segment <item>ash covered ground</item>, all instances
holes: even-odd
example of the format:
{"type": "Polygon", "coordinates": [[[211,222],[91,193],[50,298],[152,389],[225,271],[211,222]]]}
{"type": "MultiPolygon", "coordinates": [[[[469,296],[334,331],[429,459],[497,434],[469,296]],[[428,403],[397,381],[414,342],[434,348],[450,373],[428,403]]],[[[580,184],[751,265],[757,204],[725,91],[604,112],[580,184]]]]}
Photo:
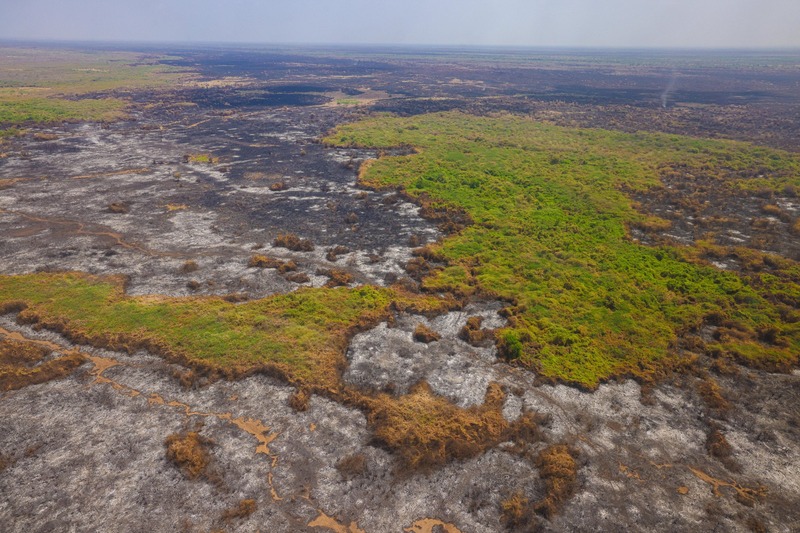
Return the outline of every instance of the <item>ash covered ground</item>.
{"type": "MultiPolygon", "coordinates": [[[[264,375],[184,386],[181,368],[143,351],[130,355],[74,345],[57,334],[20,325],[13,314],[0,317],[0,334],[46,346],[52,359],[77,349],[89,360],[69,377],[2,393],[0,403],[0,522],[4,531],[200,531],[471,532],[513,530],[580,531],[794,531],[800,519],[800,372],[777,374],[737,367],[715,377],[723,404],[703,399],[696,376],[682,376],[646,389],[631,380],[607,383],[594,392],[537,382],[535,373],[499,362],[492,344],[470,345],[458,335],[471,316],[482,316],[484,328],[502,327],[502,302],[476,301],[461,310],[433,318],[403,314],[351,339],[343,380],[354,387],[403,394],[423,379],[438,394],[465,408],[482,402],[489,382],[500,382],[508,392],[502,414],[512,421],[527,412],[537,413],[541,433],[528,456],[552,444],[569,444],[579,461],[575,492],[558,514],[509,520],[504,504],[517,493],[535,501],[547,490],[535,463],[504,442],[478,457],[419,472],[402,471],[395,456],[374,442],[363,413],[315,395],[304,412],[290,408],[291,386],[264,375]],[[180,432],[195,432],[206,444],[210,460],[204,475],[191,479],[168,459],[164,439],[180,432]],[[422,323],[441,337],[430,344],[415,341],[413,331],[422,323]],[[728,448],[713,445],[721,434],[728,448]]],[[[175,50],[170,64],[194,69],[200,77],[175,89],[124,93],[134,101],[130,119],[109,124],[79,123],[31,127],[28,135],[11,140],[0,163],[0,261],[2,275],[62,269],[127,276],[130,295],[233,295],[239,301],[328,283],[331,268],[349,272],[352,284],[387,285],[403,278],[414,248],[445,235],[397,192],[362,190],[355,185],[358,166],[378,152],[324,147],[318,139],[335,125],[376,110],[410,114],[447,109],[523,113],[562,124],[732,137],[796,151],[800,119],[796,71],[775,69],[754,73],[695,62],[679,73],[662,57],[649,68],[615,58],[552,57],[542,64],[519,52],[499,64],[477,53],[387,56],[384,51],[339,53],[175,50]],[[298,276],[248,265],[256,253],[296,263],[298,276]],[[294,251],[272,244],[286,232],[311,241],[314,250],[294,251]]],[[[797,261],[798,239],[781,240],[780,219],[754,230],[713,197],[703,205],[729,214],[724,239],[760,237],[764,247],[797,261]]],[[[680,220],[677,239],[692,239],[692,226],[680,217],[674,190],[664,198],[639,198],[645,208],[680,220]]],[[[786,198],[782,207],[796,215],[796,200],[786,198]]]]}

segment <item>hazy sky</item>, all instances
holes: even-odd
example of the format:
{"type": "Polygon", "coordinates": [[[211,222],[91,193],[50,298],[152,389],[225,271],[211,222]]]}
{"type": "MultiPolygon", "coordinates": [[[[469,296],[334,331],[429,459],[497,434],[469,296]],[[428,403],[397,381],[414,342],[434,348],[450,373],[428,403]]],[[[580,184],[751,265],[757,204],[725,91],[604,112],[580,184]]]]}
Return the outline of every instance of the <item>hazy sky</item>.
{"type": "Polygon", "coordinates": [[[493,0],[283,0],[0,0],[0,38],[15,39],[259,42],[272,43],[370,43],[490,45],[668,47],[800,47],[800,0],[493,0]]]}

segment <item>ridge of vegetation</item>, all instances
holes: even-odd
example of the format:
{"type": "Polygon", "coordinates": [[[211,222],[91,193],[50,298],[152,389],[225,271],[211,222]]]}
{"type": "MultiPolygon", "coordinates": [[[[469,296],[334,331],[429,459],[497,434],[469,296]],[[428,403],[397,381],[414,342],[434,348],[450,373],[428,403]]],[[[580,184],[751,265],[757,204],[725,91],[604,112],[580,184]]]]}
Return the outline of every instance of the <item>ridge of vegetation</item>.
{"type": "Polygon", "coordinates": [[[629,239],[630,226],[649,231],[667,229],[669,222],[637,212],[626,191],[642,191],[660,184],[659,175],[672,169],[716,171],[720,187],[750,188],[749,178],[777,187],[800,186],[800,158],[793,154],[732,141],[708,140],[654,133],[628,134],[610,131],[558,127],[512,116],[478,117],[456,112],[400,118],[383,115],[339,127],[324,140],[328,145],[379,148],[406,146],[416,148],[415,155],[383,157],[363,167],[358,182],[368,188],[401,190],[430,212],[453,211],[464,213],[472,223],[422,252],[447,266],[430,270],[422,283],[427,290],[496,297],[507,301],[508,327],[497,331],[497,345],[504,357],[535,368],[543,378],[571,383],[590,389],[609,378],[629,376],[649,381],[689,361],[676,349],[681,335],[709,326],[716,328],[717,338],[705,348],[709,354],[773,370],[786,370],[796,365],[800,351],[800,269],[796,262],[747,250],[734,253],[754,255],[775,267],[743,276],[711,266],[705,259],[712,246],[646,246],[629,239]]]}

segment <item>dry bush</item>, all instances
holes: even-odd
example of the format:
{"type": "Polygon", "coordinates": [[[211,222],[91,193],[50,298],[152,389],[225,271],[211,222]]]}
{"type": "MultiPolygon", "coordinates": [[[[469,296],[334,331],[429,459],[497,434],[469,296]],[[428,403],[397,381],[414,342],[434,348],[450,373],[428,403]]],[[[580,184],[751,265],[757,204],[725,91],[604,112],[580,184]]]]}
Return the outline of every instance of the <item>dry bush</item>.
{"type": "Polygon", "coordinates": [[[344,219],[345,223],[350,224],[355,224],[359,222],[359,218],[356,213],[352,212],[350,212],[344,219]]]}
{"type": "Polygon", "coordinates": [[[189,280],[186,285],[188,289],[194,291],[198,290],[201,286],[200,282],[196,280],[189,280]]]}
{"type": "Polygon", "coordinates": [[[732,449],[730,445],[722,432],[719,431],[716,427],[712,427],[707,436],[705,445],[706,449],[711,456],[720,459],[726,459],[731,457],[732,453],[732,449]]]}
{"type": "Polygon", "coordinates": [[[413,339],[418,342],[428,343],[436,341],[440,339],[440,335],[423,324],[419,323],[421,324],[417,324],[413,333],[413,339]]]}
{"type": "Polygon", "coordinates": [[[545,497],[534,505],[535,511],[549,519],[557,514],[563,505],[575,491],[577,479],[577,465],[573,453],[567,445],[560,444],[547,447],[536,458],[535,465],[539,470],[540,476],[545,482],[546,492],[545,497]]]}
{"type": "Polygon", "coordinates": [[[338,255],[346,254],[350,252],[349,248],[345,246],[338,245],[331,248],[327,251],[326,255],[326,259],[331,262],[334,262],[338,260],[338,255]]]}
{"type": "Polygon", "coordinates": [[[271,268],[276,269],[280,267],[283,263],[282,261],[266,256],[267,255],[256,254],[251,257],[248,262],[247,266],[250,268],[271,268]]]}
{"type": "Polygon", "coordinates": [[[130,208],[127,204],[120,202],[113,202],[107,206],[106,210],[111,213],[120,214],[126,214],[130,212],[130,208]]]}
{"type": "Polygon", "coordinates": [[[314,244],[309,239],[303,239],[292,233],[280,234],[274,239],[273,246],[286,248],[293,251],[314,251],[314,244]]]}
{"type": "Polygon", "coordinates": [[[334,268],[330,269],[318,269],[316,273],[319,275],[327,276],[329,279],[324,286],[329,288],[341,286],[346,286],[352,282],[354,278],[351,274],[344,270],[334,268]]]}
{"type": "Polygon", "coordinates": [[[33,135],[33,139],[37,141],[51,141],[59,139],[58,135],[50,133],[38,132],[33,135]]]}
{"type": "Polygon", "coordinates": [[[507,529],[528,531],[532,525],[536,523],[536,519],[533,508],[528,498],[523,495],[519,490],[500,503],[502,522],[507,529]]]}
{"type": "Polygon", "coordinates": [[[723,397],[721,393],[721,389],[716,380],[710,377],[707,377],[698,383],[698,392],[705,405],[711,409],[726,410],[730,409],[730,402],[723,397]]]}
{"type": "Polygon", "coordinates": [[[193,260],[188,260],[183,263],[179,270],[181,273],[185,274],[194,272],[198,270],[199,266],[197,262],[193,260]]]}
{"type": "Polygon", "coordinates": [[[287,184],[283,181],[278,181],[280,182],[275,182],[270,185],[269,189],[276,192],[285,190],[288,188],[287,184]]]}
{"type": "Polygon", "coordinates": [[[463,326],[458,335],[464,341],[474,346],[478,345],[488,338],[492,338],[492,332],[481,328],[483,320],[483,318],[479,316],[469,317],[464,327],[463,326]]]}
{"type": "Polygon", "coordinates": [[[294,272],[296,273],[290,273],[285,276],[285,280],[295,283],[306,283],[310,281],[310,279],[308,275],[304,273],[300,273],[294,272]]]}
{"type": "Polygon", "coordinates": [[[307,410],[311,395],[311,393],[308,389],[304,388],[299,388],[293,393],[289,397],[288,402],[290,407],[296,411],[302,412],[307,410]]]}
{"type": "Polygon", "coordinates": [[[166,447],[166,457],[180,469],[188,478],[193,480],[205,474],[211,459],[208,447],[214,444],[212,440],[202,436],[197,432],[192,431],[172,434],[165,439],[164,444],[166,447]]]}
{"type": "Polygon", "coordinates": [[[365,455],[361,453],[357,453],[343,458],[336,463],[336,468],[344,480],[349,480],[363,474],[366,470],[367,461],[365,455]]]}
{"type": "Polygon", "coordinates": [[[243,499],[234,507],[224,511],[221,517],[223,521],[228,522],[233,520],[246,518],[251,515],[256,511],[257,507],[256,501],[253,499],[243,499]]]}
{"type": "Polygon", "coordinates": [[[410,277],[418,281],[427,276],[431,270],[429,263],[422,257],[413,257],[406,263],[405,268],[406,271],[410,277]]]}

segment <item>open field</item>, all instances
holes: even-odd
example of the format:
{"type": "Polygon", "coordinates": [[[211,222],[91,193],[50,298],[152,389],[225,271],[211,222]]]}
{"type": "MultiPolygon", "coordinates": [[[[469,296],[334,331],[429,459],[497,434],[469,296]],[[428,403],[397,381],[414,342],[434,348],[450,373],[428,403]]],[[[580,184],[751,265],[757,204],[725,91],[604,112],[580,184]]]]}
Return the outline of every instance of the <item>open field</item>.
{"type": "Polygon", "coordinates": [[[800,229],[800,108],[796,54],[543,51],[511,49],[144,48],[124,51],[109,45],[97,50],[11,46],[0,49],[0,399],[0,530],[131,529],[203,531],[672,531],[677,530],[790,531],[800,519],[800,369],[800,229]]]}

